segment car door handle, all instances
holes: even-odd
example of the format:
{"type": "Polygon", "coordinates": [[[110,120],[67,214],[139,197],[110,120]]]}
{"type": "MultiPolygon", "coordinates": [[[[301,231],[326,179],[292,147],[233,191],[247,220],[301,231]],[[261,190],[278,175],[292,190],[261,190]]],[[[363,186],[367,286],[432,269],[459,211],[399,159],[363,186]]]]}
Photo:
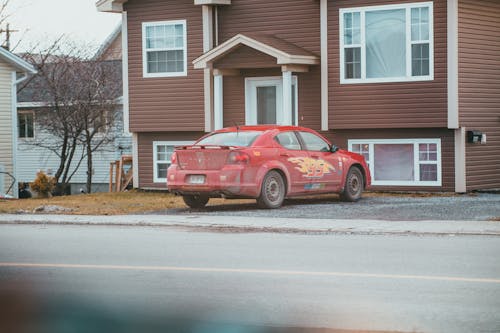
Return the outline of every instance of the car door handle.
{"type": "Polygon", "coordinates": [[[291,156],[287,153],[283,152],[284,153],[280,153],[280,156],[287,157],[291,156]]]}
{"type": "Polygon", "coordinates": [[[311,155],[312,158],[319,158],[319,156],[317,155],[311,155]]]}

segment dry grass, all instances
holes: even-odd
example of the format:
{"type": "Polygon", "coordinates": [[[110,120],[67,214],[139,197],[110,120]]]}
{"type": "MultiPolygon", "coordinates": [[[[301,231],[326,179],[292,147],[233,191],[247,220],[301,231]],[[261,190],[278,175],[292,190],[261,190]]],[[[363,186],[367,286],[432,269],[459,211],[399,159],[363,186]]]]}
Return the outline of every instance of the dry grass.
{"type": "MultiPolygon", "coordinates": [[[[33,212],[35,208],[45,205],[54,205],[74,210],[71,212],[62,212],[65,214],[88,215],[114,215],[140,213],[150,212],[178,208],[187,208],[181,197],[176,196],[163,192],[155,192],[129,191],[131,192],[113,193],[100,193],[55,197],[47,199],[0,200],[0,213],[29,213],[33,212]]],[[[454,193],[412,193],[378,192],[366,192],[363,197],[422,197],[445,196],[454,196],[454,193]]],[[[323,201],[338,201],[338,196],[334,194],[329,194],[293,199],[296,204],[323,201]]],[[[227,205],[226,206],[247,204],[254,205],[256,200],[246,199],[239,200],[219,199],[210,199],[209,206],[227,205]]]]}
{"type": "MultiPolygon", "coordinates": [[[[131,192],[113,193],[99,193],[54,197],[47,199],[42,199],[0,200],[0,213],[13,213],[26,212],[31,213],[35,208],[45,205],[54,205],[74,210],[71,212],[64,212],[64,214],[89,215],[114,215],[140,213],[176,208],[186,208],[182,198],[167,193],[156,192],[129,191],[131,192]]],[[[229,202],[236,203],[240,203],[255,202],[255,200],[237,200],[211,199],[209,205],[218,205],[229,202]]]]}

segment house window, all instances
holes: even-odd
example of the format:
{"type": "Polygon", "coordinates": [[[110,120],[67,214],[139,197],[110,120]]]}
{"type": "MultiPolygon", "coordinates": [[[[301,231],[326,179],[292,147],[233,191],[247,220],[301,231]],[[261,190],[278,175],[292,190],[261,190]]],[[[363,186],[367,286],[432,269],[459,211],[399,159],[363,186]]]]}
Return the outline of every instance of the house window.
{"type": "Polygon", "coordinates": [[[349,140],[349,150],[357,153],[363,155],[369,167],[372,178],[372,185],[416,186],[441,186],[441,143],[440,139],[401,139],[397,140],[349,140]]]}
{"type": "Polygon", "coordinates": [[[34,138],[34,113],[32,112],[20,112],[18,115],[18,130],[19,138],[34,138]]]}
{"type": "Polygon", "coordinates": [[[186,28],[186,20],[178,21],[148,22],[142,23],[143,49],[143,73],[144,77],[158,77],[181,76],[187,75],[187,51],[186,28]]]}
{"type": "Polygon", "coordinates": [[[401,82],[406,81],[433,80],[433,6],[432,2],[417,3],[342,9],[340,11],[340,61],[341,83],[401,82]]]}
{"type": "Polygon", "coordinates": [[[153,181],[156,183],[167,183],[167,170],[171,163],[171,158],[176,146],[189,145],[194,142],[176,141],[171,141],[167,142],[153,142],[153,181]]]}

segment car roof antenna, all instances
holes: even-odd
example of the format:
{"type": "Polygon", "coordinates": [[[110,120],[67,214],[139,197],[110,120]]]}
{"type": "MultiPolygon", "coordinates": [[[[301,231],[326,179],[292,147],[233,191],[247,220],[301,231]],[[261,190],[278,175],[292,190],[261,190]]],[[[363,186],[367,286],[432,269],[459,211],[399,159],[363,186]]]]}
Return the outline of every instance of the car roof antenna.
{"type": "Polygon", "coordinates": [[[239,132],[240,128],[238,124],[233,120],[233,124],[236,128],[237,130],[237,135],[239,135],[239,132]]]}

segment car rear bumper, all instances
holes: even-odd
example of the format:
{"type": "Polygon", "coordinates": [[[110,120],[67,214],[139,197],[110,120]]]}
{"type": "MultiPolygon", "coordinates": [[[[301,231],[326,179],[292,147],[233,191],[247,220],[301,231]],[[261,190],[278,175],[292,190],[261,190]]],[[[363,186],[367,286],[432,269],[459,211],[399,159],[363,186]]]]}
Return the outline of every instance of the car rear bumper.
{"type": "Polygon", "coordinates": [[[167,181],[167,187],[170,192],[181,195],[188,194],[202,194],[214,197],[226,196],[231,197],[247,197],[254,198],[258,197],[259,187],[256,177],[256,172],[251,168],[238,165],[230,165],[218,170],[183,170],[173,164],[168,170],[167,181]],[[205,175],[205,180],[203,184],[192,184],[188,183],[188,177],[192,175],[205,175]]]}

